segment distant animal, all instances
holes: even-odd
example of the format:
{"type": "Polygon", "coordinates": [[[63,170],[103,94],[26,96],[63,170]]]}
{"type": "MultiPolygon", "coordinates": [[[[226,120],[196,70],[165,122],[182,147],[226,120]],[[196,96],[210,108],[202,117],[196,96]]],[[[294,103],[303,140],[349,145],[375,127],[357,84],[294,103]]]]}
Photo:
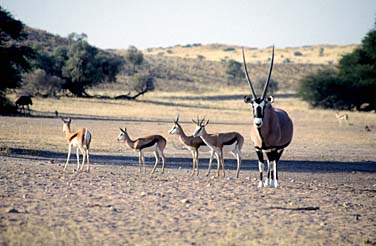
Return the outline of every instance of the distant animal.
{"type": "Polygon", "coordinates": [[[341,114],[341,113],[337,111],[335,115],[338,121],[338,123],[341,127],[342,123],[343,122],[347,123],[345,124],[348,125],[349,118],[348,114],[345,113],[341,114]]]}
{"type": "MultiPolygon", "coordinates": [[[[193,120],[191,121],[197,126],[192,136],[196,137],[199,136],[211,150],[211,151],[215,153],[217,161],[217,166],[216,177],[218,177],[220,172],[220,167],[222,167],[223,176],[225,176],[224,163],[224,158],[223,154],[226,152],[229,152],[233,154],[237,160],[237,167],[236,176],[238,179],[239,175],[240,167],[242,159],[242,154],[241,152],[244,141],[244,137],[240,134],[236,132],[232,132],[212,134],[208,134],[205,128],[208,124],[210,120],[205,120],[205,118],[201,120],[197,117],[197,121],[193,120]]],[[[208,173],[210,170],[210,166],[209,164],[208,173]]]]}
{"type": "Polygon", "coordinates": [[[30,105],[34,104],[32,102],[31,96],[23,95],[17,99],[15,103],[16,103],[17,109],[20,113],[25,114],[26,114],[26,110],[27,111],[29,115],[30,113],[30,109],[29,105],[30,105]],[[26,105],[26,109],[25,108],[26,105]]]}
{"type": "Polygon", "coordinates": [[[55,116],[58,117],[59,115],[58,111],[56,109],[55,111],[55,116]]]}
{"type": "MultiPolygon", "coordinates": [[[[209,168],[211,165],[212,161],[214,154],[214,153],[204,142],[198,135],[197,137],[191,136],[187,136],[183,130],[183,129],[179,122],[179,117],[178,115],[175,121],[174,119],[174,124],[168,133],[172,135],[178,135],[180,141],[184,146],[187,149],[192,153],[193,168],[192,169],[192,177],[194,174],[198,175],[199,173],[199,153],[200,151],[205,152],[211,152],[211,155],[209,163],[209,168]]],[[[208,169],[207,176],[209,175],[210,169],[208,169]]]]}
{"type": "Polygon", "coordinates": [[[159,135],[153,135],[142,138],[137,138],[136,140],[132,140],[129,136],[126,128],[120,128],[120,133],[117,139],[119,141],[125,142],[128,147],[134,151],[138,152],[139,156],[139,170],[141,173],[143,165],[146,174],[146,168],[144,164],[144,152],[153,152],[155,157],[155,163],[151,173],[152,174],[154,173],[159,162],[159,158],[162,157],[162,174],[164,173],[165,165],[165,158],[164,151],[167,142],[165,138],[159,135]]]}
{"type": "Polygon", "coordinates": [[[276,109],[272,107],[273,97],[266,97],[269,84],[272,72],[274,57],[274,47],[273,45],[271,62],[267,79],[261,97],[256,96],[251,80],[248,73],[245,58],[244,49],[242,49],[244,70],[251,92],[251,96],[245,96],[244,99],[245,103],[250,103],[252,107],[253,119],[253,123],[251,126],[251,138],[254,144],[258,159],[260,178],[258,187],[268,186],[278,188],[278,177],[277,166],[284,149],[289,145],[292,140],[293,134],[293,124],[288,114],[283,109],[276,109]],[[266,155],[268,161],[267,178],[263,184],[264,154],[266,155]]]}
{"type": "Polygon", "coordinates": [[[77,167],[76,171],[82,171],[84,167],[85,161],[86,159],[87,161],[87,172],[89,172],[90,171],[89,152],[92,135],[91,134],[87,128],[82,128],[76,131],[72,132],[70,128],[71,120],[71,118],[69,118],[65,119],[61,117],[61,118],[63,122],[63,132],[65,133],[67,142],[68,142],[68,154],[65,166],[64,167],[64,172],[70,159],[71,151],[72,146],[76,147],[77,167]],[[81,168],[80,169],[79,155],[79,151],[80,151],[83,157],[81,168]]]}

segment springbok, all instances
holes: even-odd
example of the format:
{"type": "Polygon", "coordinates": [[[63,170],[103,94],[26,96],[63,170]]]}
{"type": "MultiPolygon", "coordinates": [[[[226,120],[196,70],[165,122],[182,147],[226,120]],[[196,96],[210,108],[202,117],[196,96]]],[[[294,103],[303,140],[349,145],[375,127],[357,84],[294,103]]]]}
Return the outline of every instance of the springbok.
{"type": "Polygon", "coordinates": [[[348,114],[345,113],[341,114],[338,110],[335,114],[336,117],[338,121],[339,126],[342,126],[342,122],[345,122],[347,126],[348,124],[349,117],[348,114]]]}
{"type": "Polygon", "coordinates": [[[70,159],[71,151],[72,146],[76,147],[77,165],[77,171],[82,171],[84,166],[85,160],[86,158],[87,160],[87,172],[91,171],[90,170],[89,155],[89,151],[91,140],[91,134],[88,130],[87,128],[82,128],[76,131],[72,132],[70,128],[71,120],[71,118],[65,119],[61,117],[61,118],[63,122],[63,132],[65,133],[67,142],[68,142],[68,154],[66,163],[64,167],[64,172],[70,159]],[[81,164],[81,169],[79,168],[80,164],[79,159],[79,149],[83,157],[82,166],[81,164]]]}
{"type": "MultiPolygon", "coordinates": [[[[219,177],[220,167],[221,165],[222,167],[223,176],[225,176],[224,163],[223,153],[230,152],[234,155],[237,160],[237,169],[236,176],[238,179],[240,168],[242,155],[241,157],[241,151],[244,141],[244,139],[242,135],[236,132],[221,133],[213,134],[208,134],[205,128],[208,124],[210,120],[201,119],[203,120],[197,119],[197,121],[193,120],[191,121],[197,126],[192,136],[197,137],[198,135],[211,150],[216,156],[217,162],[217,166],[216,177],[219,177]]],[[[209,172],[211,167],[211,163],[209,163],[209,172]]]]}
{"type": "MultiPolygon", "coordinates": [[[[199,151],[206,152],[211,152],[211,155],[209,163],[209,168],[211,165],[214,154],[214,152],[210,150],[210,149],[204,142],[200,137],[188,136],[185,133],[179,122],[179,117],[178,115],[175,121],[174,119],[174,124],[170,130],[168,132],[169,134],[174,135],[178,135],[180,141],[184,146],[187,149],[192,152],[192,159],[193,163],[192,176],[196,173],[197,177],[199,173],[199,151]]],[[[207,172],[206,176],[208,176],[210,172],[210,167],[207,172]]]]}
{"type": "Polygon", "coordinates": [[[253,123],[251,127],[251,138],[254,144],[258,159],[260,178],[258,187],[268,186],[278,188],[278,180],[277,165],[284,150],[291,142],[293,134],[293,125],[292,121],[288,115],[284,110],[273,108],[272,104],[273,100],[273,96],[266,97],[269,84],[272,72],[274,57],[274,47],[273,45],[271,62],[268,75],[261,97],[257,97],[247,70],[244,52],[244,48],[242,49],[243,57],[243,61],[246,78],[249,84],[252,98],[249,96],[245,96],[244,99],[245,103],[249,103],[252,105],[253,117],[253,123]],[[266,155],[268,162],[267,178],[263,184],[264,154],[266,155]]]}
{"type": "Polygon", "coordinates": [[[135,140],[131,140],[127,132],[127,130],[125,127],[124,129],[120,128],[121,131],[117,139],[119,141],[125,142],[128,147],[134,151],[138,152],[139,156],[139,171],[141,172],[143,165],[146,174],[146,168],[144,164],[144,152],[153,152],[155,157],[155,164],[152,170],[151,174],[155,174],[154,173],[159,162],[159,158],[162,157],[162,174],[164,173],[165,163],[165,157],[163,152],[166,146],[166,139],[159,135],[155,135],[149,136],[142,138],[138,138],[135,140]]]}

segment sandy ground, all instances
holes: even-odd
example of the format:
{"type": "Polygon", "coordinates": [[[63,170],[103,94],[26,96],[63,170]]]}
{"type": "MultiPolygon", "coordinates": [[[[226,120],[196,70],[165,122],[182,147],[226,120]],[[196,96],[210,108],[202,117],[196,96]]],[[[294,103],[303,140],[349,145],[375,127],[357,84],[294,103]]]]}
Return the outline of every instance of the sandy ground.
{"type": "Polygon", "coordinates": [[[141,102],[63,98],[59,100],[34,98],[32,117],[0,117],[0,245],[277,245],[376,245],[376,113],[347,112],[350,118],[348,125],[338,123],[333,111],[312,109],[297,99],[288,97],[277,99],[275,105],[287,109],[293,120],[295,128],[293,142],[285,151],[279,166],[280,185],[278,189],[258,189],[256,158],[249,132],[251,114],[248,107],[235,94],[211,95],[204,98],[186,94],[147,94],[141,102]],[[225,159],[226,178],[205,177],[209,154],[201,154],[199,177],[191,177],[192,163],[188,152],[182,149],[176,137],[167,134],[177,113],[180,113],[182,126],[188,135],[195,129],[190,120],[198,115],[206,115],[211,122],[208,126],[208,132],[239,131],[244,137],[243,160],[239,179],[234,179],[236,162],[233,157],[225,159]],[[153,177],[149,173],[154,160],[147,156],[147,175],[138,171],[136,154],[115,140],[119,133],[119,127],[127,127],[132,138],[154,134],[161,134],[169,141],[166,150],[166,173],[162,175],[159,170],[153,177]],[[92,134],[91,157],[94,167],[90,173],[73,173],[75,158],[74,154],[66,174],[62,171],[67,149],[60,119],[54,116],[55,109],[65,116],[73,116],[72,128],[88,127],[92,134]],[[86,110],[84,115],[79,114],[82,109],[86,110]]]}
{"type": "Polygon", "coordinates": [[[135,158],[93,155],[92,160],[100,164],[94,165],[90,173],[73,173],[74,162],[68,166],[67,173],[62,172],[65,154],[56,154],[52,160],[49,154],[38,153],[30,154],[19,153],[0,156],[0,244],[5,245],[220,245],[376,245],[376,162],[344,163],[338,162],[328,163],[318,163],[289,162],[281,163],[280,181],[281,186],[277,189],[266,188],[257,189],[256,161],[252,160],[245,160],[239,179],[235,179],[235,162],[231,160],[225,178],[205,177],[207,159],[202,160],[200,176],[190,177],[190,158],[170,158],[166,173],[162,175],[159,170],[154,176],[149,176],[153,159],[147,159],[147,174],[139,173],[135,158]],[[325,164],[326,170],[321,168],[325,164]]]}

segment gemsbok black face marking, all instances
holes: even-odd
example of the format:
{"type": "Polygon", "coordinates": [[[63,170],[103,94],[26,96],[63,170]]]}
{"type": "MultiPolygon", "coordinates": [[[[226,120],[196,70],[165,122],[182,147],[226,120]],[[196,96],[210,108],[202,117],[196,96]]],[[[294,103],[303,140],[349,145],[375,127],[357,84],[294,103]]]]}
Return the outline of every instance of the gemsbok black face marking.
{"type": "Polygon", "coordinates": [[[251,95],[244,97],[244,102],[252,105],[253,121],[251,128],[251,138],[254,144],[259,161],[259,167],[260,177],[259,188],[264,186],[262,173],[264,168],[264,161],[263,156],[266,155],[268,162],[268,177],[265,181],[265,185],[269,185],[272,187],[278,187],[277,174],[277,165],[285,147],[289,145],[292,139],[293,131],[293,125],[291,120],[287,113],[280,109],[274,109],[272,105],[273,100],[273,96],[266,97],[274,62],[274,45],[272,51],[271,63],[269,68],[269,72],[265,84],[263,91],[260,97],[257,96],[253,87],[247,68],[245,58],[244,49],[242,49],[243,58],[243,62],[246,78],[250,87],[251,95]]]}

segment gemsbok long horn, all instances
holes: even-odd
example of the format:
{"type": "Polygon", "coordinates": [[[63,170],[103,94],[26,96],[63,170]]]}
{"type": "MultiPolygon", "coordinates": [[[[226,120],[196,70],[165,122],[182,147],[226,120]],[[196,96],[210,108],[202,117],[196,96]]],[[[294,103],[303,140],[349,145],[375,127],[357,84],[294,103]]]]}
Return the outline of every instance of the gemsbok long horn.
{"type": "Polygon", "coordinates": [[[242,47],[243,60],[244,70],[246,71],[244,71],[249,85],[254,99],[258,98],[257,97],[254,90],[251,80],[249,76],[246,63],[245,59],[244,48],[242,47]]]}
{"type": "Polygon", "coordinates": [[[267,93],[268,85],[269,85],[272,72],[273,65],[274,61],[274,46],[273,44],[272,51],[272,55],[271,62],[268,75],[267,79],[265,83],[264,89],[262,95],[261,99],[265,99],[265,97],[267,93]]]}

